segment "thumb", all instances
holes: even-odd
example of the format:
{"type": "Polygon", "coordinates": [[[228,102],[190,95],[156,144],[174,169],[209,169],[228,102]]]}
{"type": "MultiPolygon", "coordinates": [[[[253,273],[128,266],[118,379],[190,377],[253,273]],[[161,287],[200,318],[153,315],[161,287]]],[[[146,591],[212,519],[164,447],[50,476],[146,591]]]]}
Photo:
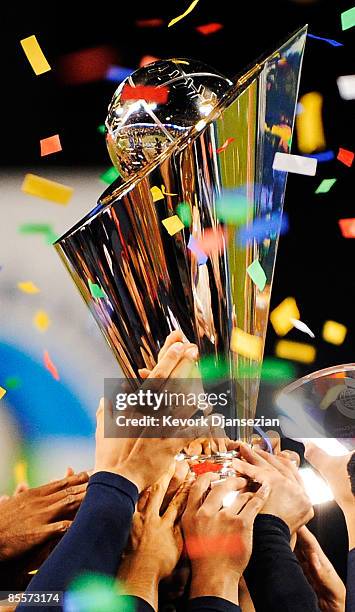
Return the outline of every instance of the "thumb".
{"type": "Polygon", "coordinates": [[[269,483],[264,483],[256,492],[250,500],[246,504],[243,509],[239,514],[239,516],[244,517],[249,523],[253,524],[256,517],[265,504],[267,499],[269,496],[271,489],[269,483]]]}

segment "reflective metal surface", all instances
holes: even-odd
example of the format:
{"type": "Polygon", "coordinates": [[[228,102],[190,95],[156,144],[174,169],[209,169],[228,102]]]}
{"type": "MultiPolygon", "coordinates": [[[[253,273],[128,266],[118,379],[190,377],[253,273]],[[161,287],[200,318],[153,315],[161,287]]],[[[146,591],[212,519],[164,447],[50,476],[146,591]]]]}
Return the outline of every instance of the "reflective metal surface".
{"type": "MultiPolygon", "coordinates": [[[[286,173],[271,169],[276,151],[288,152],[292,135],[301,65],[306,35],[304,27],[272,55],[257,64],[236,81],[209,116],[169,146],[160,156],[123,184],[111,185],[93,211],[57,241],[56,248],[127,377],[137,378],[138,368],[155,366],[158,352],[169,332],[180,327],[188,340],[198,344],[202,361],[208,359],[217,373],[220,363],[226,364],[226,376],[237,382],[237,399],[230,408],[231,415],[243,418],[253,417],[256,407],[261,363],[267,325],[270,297],[286,182],[286,173]],[[190,240],[203,238],[211,230],[222,230],[222,238],[203,264],[188,246],[190,240]],[[241,192],[245,209],[242,219],[222,219],[217,209],[218,199],[231,191],[238,190],[235,202],[237,208],[241,192]],[[259,339],[259,356],[250,356],[231,350],[232,332],[236,327],[259,339]],[[176,213],[178,205],[183,202],[188,206],[192,223],[172,236],[161,222],[176,213]],[[248,276],[247,267],[257,258],[266,274],[266,287],[261,292],[248,276]],[[261,219],[270,227],[261,241],[250,237],[245,243],[241,236],[261,219]],[[103,297],[93,298],[89,281],[102,289],[103,297]],[[152,189],[161,187],[166,195],[153,202],[152,189]],[[245,367],[254,366],[254,376],[245,376],[245,367]]],[[[252,428],[229,434],[248,438],[252,428]]]]}

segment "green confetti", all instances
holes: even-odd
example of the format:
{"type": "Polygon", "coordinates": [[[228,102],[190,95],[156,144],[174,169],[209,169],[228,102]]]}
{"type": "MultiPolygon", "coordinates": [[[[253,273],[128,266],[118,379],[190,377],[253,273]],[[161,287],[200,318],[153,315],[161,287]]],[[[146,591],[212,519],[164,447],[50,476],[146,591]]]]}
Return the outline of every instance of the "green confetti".
{"type": "Polygon", "coordinates": [[[5,379],[5,386],[6,388],[14,390],[19,388],[22,386],[22,382],[20,378],[17,376],[11,376],[5,379]]]}
{"type": "Polygon", "coordinates": [[[237,193],[226,193],[218,199],[216,203],[217,213],[218,217],[224,221],[237,224],[240,223],[245,223],[247,218],[248,208],[253,204],[244,196],[237,193]]]}
{"type": "Polygon", "coordinates": [[[176,212],[185,227],[190,227],[192,222],[192,217],[190,209],[190,207],[187,203],[183,202],[180,202],[176,208],[176,212]]]}
{"type": "Polygon", "coordinates": [[[112,184],[120,175],[116,168],[112,167],[111,167],[102,174],[100,176],[100,180],[108,184],[112,184]]]}
{"type": "Polygon", "coordinates": [[[25,223],[27,224],[22,224],[18,229],[20,233],[24,233],[28,234],[35,233],[46,233],[52,230],[51,225],[46,224],[32,223],[25,223]]]}
{"type": "Polygon", "coordinates": [[[94,284],[90,279],[88,279],[88,283],[89,287],[92,297],[97,298],[102,298],[106,297],[105,294],[101,288],[98,284],[94,284]]]}
{"type": "Polygon", "coordinates": [[[103,124],[101,125],[99,125],[97,129],[98,132],[102,134],[105,134],[105,125],[103,124]]]}
{"type": "Polygon", "coordinates": [[[121,612],[133,612],[136,608],[132,600],[121,595],[122,589],[115,579],[104,575],[86,573],[77,578],[70,586],[65,596],[66,602],[68,609],[78,612],[112,612],[113,610],[121,612]]]}
{"type": "Polygon", "coordinates": [[[317,194],[321,193],[325,193],[329,192],[329,191],[336,181],[338,179],[334,178],[330,178],[332,179],[323,179],[319,186],[318,187],[315,192],[317,194]]]}
{"type": "Polygon", "coordinates": [[[343,31],[348,29],[354,26],[355,24],[355,7],[354,7],[350,9],[349,9],[342,13],[341,14],[341,21],[342,29],[343,31]]]}
{"type": "Polygon", "coordinates": [[[213,379],[228,378],[230,375],[230,371],[229,364],[221,357],[216,357],[212,355],[200,358],[199,365],[202,378],[206,380],[209,379],[213,379]]]}
{"type": "Polygon", "coordinates": [[[260,291],[264,290],[267,280],[265,273],[263,269],[258,260],[254,260],[247,268],[247,272],[254,283],[260,291]]]}
{"type": "Polygon", "coordinates": [[[261,376],[262,380],[275,382],[295,379],[297,374],[295,366],[290,362],[276,358],[272,358],[266,357],[263,362],[261,376]]]}
{"type": "Polygon", "coordinates": [[[52,229],[45,234],[46,242],[51,245],[58,240],[59,236],[60,235],[56,234],[52,229]]]}

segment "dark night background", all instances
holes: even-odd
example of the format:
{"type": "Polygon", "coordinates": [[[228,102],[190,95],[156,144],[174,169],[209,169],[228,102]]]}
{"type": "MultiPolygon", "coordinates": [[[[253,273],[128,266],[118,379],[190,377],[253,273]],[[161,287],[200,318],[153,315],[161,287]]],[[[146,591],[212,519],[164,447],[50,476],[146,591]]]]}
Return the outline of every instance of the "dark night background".
{"type": "MultiPolygon", "coordinates": [[[[167,28],[167,22],[184,11],[191,1],[122,3],[110,2],[31,2],[21,7],[14,3],[2,17],[2,39],[5,51],[2,55],[2,91],[1,160],[4,167],[16,167],[26,173],[28,166],[66,166],[80,168],[84,166],[110,166],[103,136],[96,129],[103,121],[116,84],[105,80],[69,86],[61,82],[56,68],[64,54],[104,45],[114,47],[116,54],[116,64],[135,69],[143,55],[162,57],[190,57],[202,60],[229,76],[239,72],[266,50],[271,49],[300,26],[309,23],[309,33],[343,42],[344,47],[335,47],[318,40],[308,39],[303,67],[300,95],[316,90],[324,96],[323,116],[327,145],[337,155],[339,146],[352,151],[355,147],[355,102],[340,99],[336,82],[337,76],[355,73],[355,27],[342,33],[340,18],[341,12],[352,7],[354,2],[318,0],[311,1],[275,0],[241,2],[201,0],[190,15],[171,28],[167,28]],[[35,33],[52,68],[50,72],[35,78],[18,41],[35,33]],[[39,157],[39,138],[60,133],[63,152],[43,158],[39,157]],[[220,22],[225,27],[214,35],[202,36],[194,27],[210,22],[220,22]],[[135,20],[162,18],[165,25],[155,28],[136,28],[135,20]]],[[[316,177],[289,175],[285,207],[289,217],[291,230],[281,239],[277,260],[271,308],[288,296],[295,297],[303,320],[317,336],[314,341],[295,329],[287,335],[288,339],[315,344],[317,352],[316,362],[307,366],[297,365],[299,375],[332,365],[355,361],[354,352],[355,240],[343,239],[337,221],[342,218],[355,217],[354,166],[350,168],[335,160],[319,164],[316,177]],[[343,323],[349,329],[345,341],[339,348],[320,339],[323,323],[329,319],[343,323]],[[314,195],[315,190],[323,178],[338,178],[337,182],[327,195],[314,195]]],[[[325,548],[341,546],[340,528],[325,514],[316,520],[321,521],[325,548]]],[[[270,326],[265,353],[273,355],[276,335],[270,326]]],[[[344,573],[344,561],[334,556],[337,566],[344,573]]],[[[299,153],[295,137],[292,153],[299,153]]]]}

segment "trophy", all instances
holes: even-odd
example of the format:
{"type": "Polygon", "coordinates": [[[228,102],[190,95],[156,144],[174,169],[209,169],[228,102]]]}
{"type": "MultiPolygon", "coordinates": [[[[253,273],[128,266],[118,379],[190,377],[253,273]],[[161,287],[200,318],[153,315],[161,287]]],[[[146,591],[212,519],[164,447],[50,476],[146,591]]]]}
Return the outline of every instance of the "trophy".
{"type": "Polygon", "coordinates": [[[95,208],[58,240],[55,247],[94,317],[129,383],[134,387],[141,384],[138,369],[155,367],[159,350],[170,332],[179,328],[187,340],[197,344],[203,382],[222,376],[232,388],[227,413],[244,426],[232,424],[227,433],[233,439],[249,440],[254,427],[249,422],[255,416],[278,238],[283,225],[282,213],[287,173],[273,168],[274,154],[290,152],[306,32],[304,26],[276,50],[250,67],[246,72],[231,80],[198,61],[187,59],[161,60],[140,68],[119,85],[110,104],[106,124],[106,139],[112,162],[121,175],[102,195],[95,208]]]}

